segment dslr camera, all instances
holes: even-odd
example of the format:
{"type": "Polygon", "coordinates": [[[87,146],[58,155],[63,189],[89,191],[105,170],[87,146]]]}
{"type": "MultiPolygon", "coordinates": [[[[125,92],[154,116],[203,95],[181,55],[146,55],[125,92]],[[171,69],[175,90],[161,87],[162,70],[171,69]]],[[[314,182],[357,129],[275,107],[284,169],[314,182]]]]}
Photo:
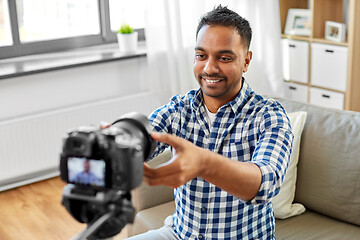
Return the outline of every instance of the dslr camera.
{"type": "Polygon", "coordinates": [[[135,210],[132,205],[130,191],[140,185],[143,175],[143,162],[149,159],[153,152],[156,144],[150,135],[150,128],[147,117],[138,113],[129,113],[121,117],[110,125],[100,129],[93,126],[81,126],[76,129],[69,131],[64,139],[62,152],[60,158],[60,171],[61,179],[68,183],[63,189],[62,203],[68,211],[77,221],[88,225],[84,231],[73,239],[101,239],[111,237],[119,233],[126,224],[133,222],[135,210]]]}

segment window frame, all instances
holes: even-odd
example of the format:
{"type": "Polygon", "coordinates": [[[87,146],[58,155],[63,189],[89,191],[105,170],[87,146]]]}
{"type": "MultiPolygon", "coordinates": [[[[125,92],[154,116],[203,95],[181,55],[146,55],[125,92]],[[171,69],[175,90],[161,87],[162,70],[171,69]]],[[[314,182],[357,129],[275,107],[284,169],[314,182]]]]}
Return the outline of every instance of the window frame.
{"type": "MultiPolygon", "coordinates": [[[[97,0],[99,8],[100,33],[96,35],[88,35],[49,40],[21,43],[19,34],[17,14],[16,1],[12,0],[7,0],[8,4],[12,37],[13,44],[9,46],[0,46],[0,59],[24,56],[36,54],[56,52],[90,46],[112,43],[117,41],[116,33],[112,32],[110,22],[109,0],[97,0]]],[[[145,41],[145,32],[143,28],[139,29],[133,29],[138,32],[138,37],[139,41],[145,41]]]]}

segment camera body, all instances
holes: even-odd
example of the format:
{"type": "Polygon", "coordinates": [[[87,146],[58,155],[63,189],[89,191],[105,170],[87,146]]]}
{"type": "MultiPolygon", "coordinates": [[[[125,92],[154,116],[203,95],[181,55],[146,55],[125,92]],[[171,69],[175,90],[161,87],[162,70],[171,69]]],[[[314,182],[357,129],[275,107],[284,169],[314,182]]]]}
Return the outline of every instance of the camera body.
{"type": "Polygon", "coordinates": [[[60,160],[60,172],[62,180],[75,185],[83,189],[92,189],[98,191],[109,189],[125,191],[130,191],[141,183],[143,175],[143,162],[149,158],[155,147],[155,144],[150,135],[150,131],[147,117],[137,113],[130,113],[123,116],[108,127],[103,129],[98,129],[93,126],[83,126],[68,132],[63,143],[63,149],[60,160]]]}
{"type": "Polygon", "coordinates": [[[82,126],[68,132],[63,141],[63,148],[60,157],[60,171],[61,179],[69,184],[64,187],[62,199],[62,203],[69,213],[80,223],[87,223],[88,227],[74,239],[78,240],[91,239],[101,239],[111,237],[119,233],[126,224],[133,222],[135,211],[131,202],[131,190],[140,185],[143,175],[143,162],[149,159],[155,148],[156,144],[150,135],[150,128],[147,117],[138,113],[129,113],[121,117],[109,126],[100,129],[93,126],[82,126]]]}

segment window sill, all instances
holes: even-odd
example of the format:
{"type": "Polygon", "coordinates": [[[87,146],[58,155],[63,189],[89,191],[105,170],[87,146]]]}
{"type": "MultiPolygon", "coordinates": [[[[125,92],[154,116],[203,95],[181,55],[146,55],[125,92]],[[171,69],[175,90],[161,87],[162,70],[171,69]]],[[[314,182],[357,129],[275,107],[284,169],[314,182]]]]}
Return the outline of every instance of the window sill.
{"type": "Polygon", "coordinates": [[[120,53],[117,43],[114,43],[97,46],[88,47],[74,50],[55,53],[51,53],[34,55],[0,60],[0,80],[3,80],[15,77],[51,71],[95,64],[126,59],[146,56],[146,47],[145,42],[139,42],[138,48],[136,52],[126,53],[120,53]]]}

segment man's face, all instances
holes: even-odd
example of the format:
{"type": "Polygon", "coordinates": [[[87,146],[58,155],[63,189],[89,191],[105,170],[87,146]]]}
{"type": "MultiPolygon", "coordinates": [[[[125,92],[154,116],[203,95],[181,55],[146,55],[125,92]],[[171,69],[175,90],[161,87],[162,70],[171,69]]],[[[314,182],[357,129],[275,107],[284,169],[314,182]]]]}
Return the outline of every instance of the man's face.
{"type": "Polygon", "coordinates": [[[199,31],[195,49],[194,73],[204,95],[205,103],[209,102],[214,103],[220,106],[234,99],[237,95],[241,88],[241,81],[243,72],[246,72],[251,59],[251,52],[248,51],[240,36],[233,27],[213,26],[205,25],[199,31]]]}
{"type": "Polygon", "coordinates": [[[88,173],[90,170],[90,165],[89,161],[85,161],[84,164],[84,172],[88,173]]]}

